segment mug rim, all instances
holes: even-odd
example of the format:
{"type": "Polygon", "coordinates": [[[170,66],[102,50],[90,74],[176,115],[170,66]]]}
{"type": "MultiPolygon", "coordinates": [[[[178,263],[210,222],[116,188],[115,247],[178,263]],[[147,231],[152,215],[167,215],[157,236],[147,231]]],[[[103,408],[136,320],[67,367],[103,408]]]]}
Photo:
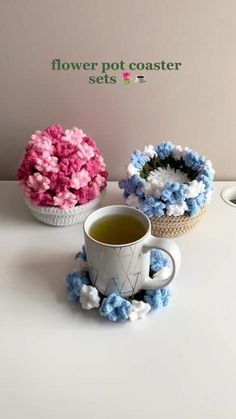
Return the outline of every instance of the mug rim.
{"type": "Polygon", "coordinates": [[[125,247],[134,245],[140,242],[146,238],[150,233],[151,229],[151,223],[149,217],[140,210],[134,207],[129,206],[120,204],[116,204],[118,205],[110,205],[99,208],[91,213],[85,220],[83,224],[83,231],[86,236],[91,240],[96,243],[103,246],[117,248],[125,247]],[[96,213],[106,209],[113,209],[111,208],[116,209],[127,209],[128,211],[135,212],[142,216],[148,224],[148,227],[146,233],[139,239],[135,241],[123,244],[111,244],[102,242],[95,239],[90,235],[88,231],[88,227],[86,225],[91,217],[95,215],[96,213]]]}

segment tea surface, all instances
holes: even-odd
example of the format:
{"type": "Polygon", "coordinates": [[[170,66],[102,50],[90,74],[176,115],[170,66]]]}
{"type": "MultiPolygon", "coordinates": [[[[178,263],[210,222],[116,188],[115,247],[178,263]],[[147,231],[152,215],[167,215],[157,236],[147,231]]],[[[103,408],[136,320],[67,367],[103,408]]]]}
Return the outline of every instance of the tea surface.
{"type": "Polygon", "coordinates": [[[146,232],[145,226],[136,218],[132,216],[128,215],[122,215],[118,214],[116,215],[109,215],[102,218],[94,222],[89,231],[90,236],[96,240],[103,243],[110,244],[121,245],[131,243],[138,240],[144,236],[146,232]]]}

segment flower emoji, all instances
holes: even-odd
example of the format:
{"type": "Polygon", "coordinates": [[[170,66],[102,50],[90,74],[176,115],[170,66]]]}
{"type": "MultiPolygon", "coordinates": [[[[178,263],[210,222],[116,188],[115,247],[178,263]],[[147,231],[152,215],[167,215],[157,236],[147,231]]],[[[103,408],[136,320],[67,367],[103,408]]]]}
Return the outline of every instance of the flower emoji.
{"type": "Polygon", "coordinates": [[[125,84],[128,85],[130,82],[132,78],[131,72],[127,71],[124,71],[123,74],[123,79],[125,84]]]}

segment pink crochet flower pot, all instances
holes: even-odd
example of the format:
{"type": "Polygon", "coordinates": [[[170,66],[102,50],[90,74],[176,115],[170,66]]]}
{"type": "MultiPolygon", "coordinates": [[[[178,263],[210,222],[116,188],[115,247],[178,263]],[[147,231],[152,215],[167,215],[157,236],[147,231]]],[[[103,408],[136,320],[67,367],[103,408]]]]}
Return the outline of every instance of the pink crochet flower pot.
{"type": "Polygon", "coordinates": [[[64,130],[60,125],[53,125],[43,131],[37,130],[31,137],[27,145],[24,157],[18,170],[17,176],[26,199],[27,204],[34,216],[41,221],[45,222],[52,225],[67,225],[83,221],[86,217],[97,205],[100,200],[100,196],[102,192],[106,187],[108,174],[106,168],[103,158],[95,142],[90,138],[80,129],[76,128],[64,130]]]}

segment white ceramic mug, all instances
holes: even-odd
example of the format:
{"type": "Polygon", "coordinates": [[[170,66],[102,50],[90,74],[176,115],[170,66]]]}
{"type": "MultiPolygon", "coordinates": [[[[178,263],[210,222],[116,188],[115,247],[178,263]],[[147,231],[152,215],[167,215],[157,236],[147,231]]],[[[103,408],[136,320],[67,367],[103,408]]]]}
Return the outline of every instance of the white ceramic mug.
{"type": "Polygon", "coordinates": [[[179,271],[181,260],[180,251],[178,247],[172,240],[168,239],[158,238],[151,235],[151,223],[148,217],[138,209],[123,205],[116,205],[100,208],[87,217],[84,223],[84,228],[85,244],[89,269],[90,279],[93,285],[104,295],[115,293],[124,297],[128,297],[135,294],[142,289],[156,289],[165,287],[172,281],[179,271]],[[129,215],[140,220],[145,227],[145,233],[140,239],[134,242],[121,245],[116,245],[99,242],[90,236],[89,232],[93,223],[106,216],[107,215],[129,215]],[[157,275],[153,278],[149,277],[150,263],[150,250],[157,249],[162,250],[168,254],[172,261],[172,271],[169,277],[163,280],[157,275]]]}

